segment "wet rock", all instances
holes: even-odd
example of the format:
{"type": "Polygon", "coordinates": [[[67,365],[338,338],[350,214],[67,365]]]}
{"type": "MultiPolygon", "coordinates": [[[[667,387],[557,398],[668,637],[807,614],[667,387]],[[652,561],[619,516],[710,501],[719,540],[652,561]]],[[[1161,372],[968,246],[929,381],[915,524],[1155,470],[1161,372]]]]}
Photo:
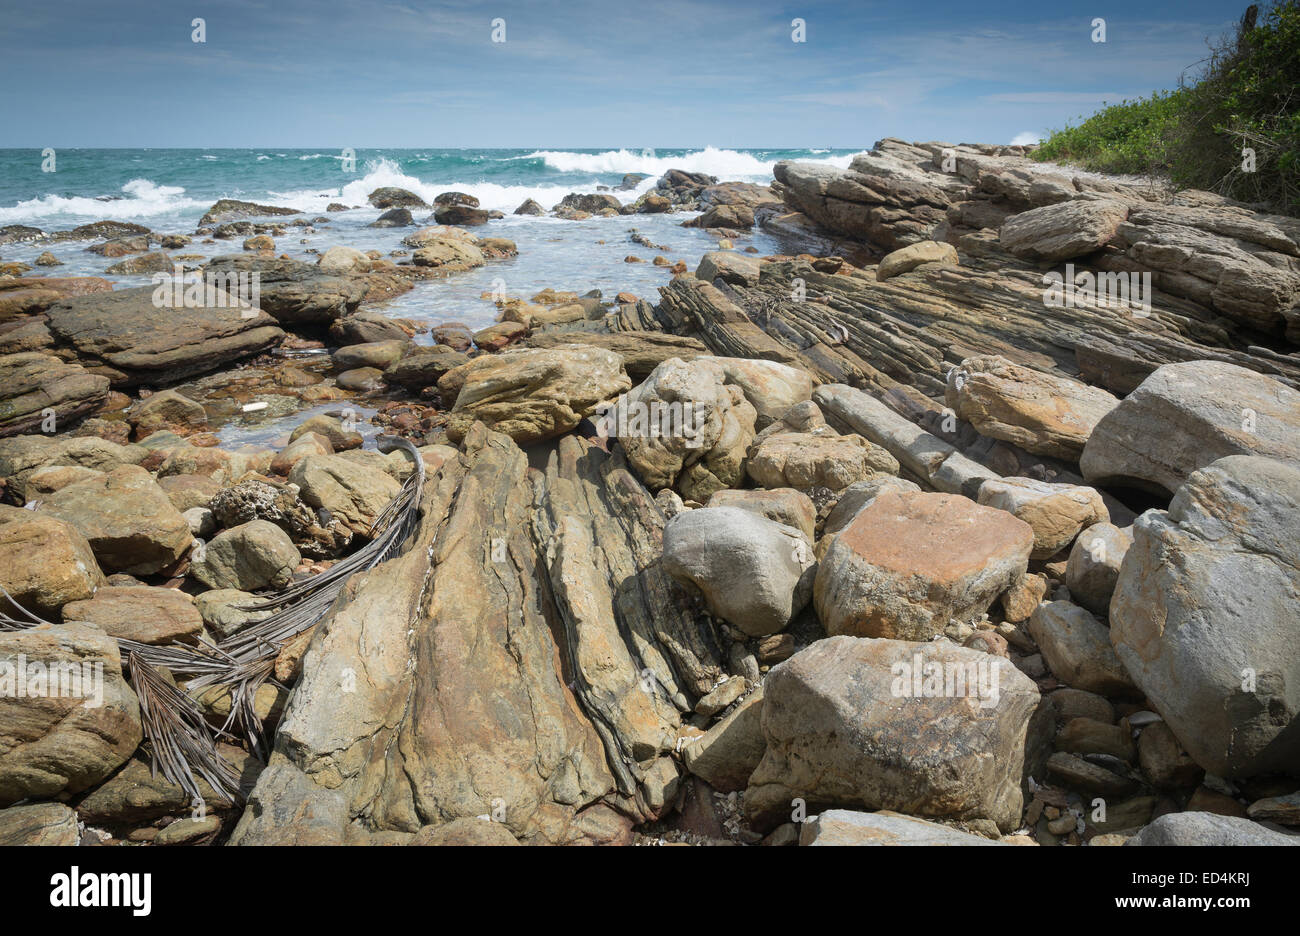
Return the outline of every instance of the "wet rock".
{"type": "Polygon", "coordinates": [[[137,439],[143,439],[157,431],[166,429],[183,434],[206,430],[208,426],[207,416],[203,405],[174,390],[165,390],[153,394],[134,407],[128,416],[137,439]]]}
{"type": "Polygon", "coordinates": [[[212,205],[200,220],[199,226],[203,227],[225,221],[251,217],[267,217],[300,214],[296,209],[264,205],[232,199],[221,199],[212,205]]]}
{"type": "Polygon", "coordinates": [[[407,190],[397,187],[380,187],[369,194],[368,201],[372,207],[384,210],[394,208],[425,208],[429,207],[421,197],[407,190]]]}
{"type": "Polygon", "coordinates": [[[359,448],[363,445],[363,438],[358,432],[335,417],[327,414],[321,414],[312,417],[299,424],[290,435],[290,443],[294,442],[310,434],[319,435],[327,441],[335,452],[359,448]]]}

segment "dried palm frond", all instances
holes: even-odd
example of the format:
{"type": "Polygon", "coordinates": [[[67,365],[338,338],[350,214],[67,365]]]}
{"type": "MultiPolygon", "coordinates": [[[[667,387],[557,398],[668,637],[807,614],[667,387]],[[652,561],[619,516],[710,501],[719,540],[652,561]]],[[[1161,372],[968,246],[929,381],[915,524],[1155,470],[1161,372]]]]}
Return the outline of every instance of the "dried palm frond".
{"type": "Polygon", "coordinates": [[[132,684],[138,699],[144,736],[149,745],[154,776],[160,770],[167,779],[184,789],[193,802],[203,800],[195,775],[201,776],[217,794],[233,804],[240,798],[240,777],[229,762],[218,752],[212,730],[192,698],[178,690],[139,654],[127,651],[125,658],[132,684]]]}

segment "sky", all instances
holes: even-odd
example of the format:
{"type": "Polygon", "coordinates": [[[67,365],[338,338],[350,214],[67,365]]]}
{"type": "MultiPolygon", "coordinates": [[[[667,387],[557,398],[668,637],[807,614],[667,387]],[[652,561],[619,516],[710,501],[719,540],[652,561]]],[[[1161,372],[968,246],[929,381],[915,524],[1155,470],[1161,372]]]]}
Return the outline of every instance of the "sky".
{"type": "Polygon", "coordinates": [[[157,0],[0,0],[0,88],[5,88],[0,147],[317,147],[734,148],[864,148],[883,136],[958,142],[1025,142],[1110,103],[1174,87],[1206,57],[1206,39],[1221,36],[1243,12],[1246,0],[1093,0],[1077,3],[923,0],[876,2],[681,0],[623,2],[480,0],[157,0]],[[1105,19],[1105,43],[1093,41],[1096,18],[1105,19]],[[194,18],[204,19],[205,42],[194,42],[194,18]],[[799,18],[805,42],[793,41],[799,18]]]}

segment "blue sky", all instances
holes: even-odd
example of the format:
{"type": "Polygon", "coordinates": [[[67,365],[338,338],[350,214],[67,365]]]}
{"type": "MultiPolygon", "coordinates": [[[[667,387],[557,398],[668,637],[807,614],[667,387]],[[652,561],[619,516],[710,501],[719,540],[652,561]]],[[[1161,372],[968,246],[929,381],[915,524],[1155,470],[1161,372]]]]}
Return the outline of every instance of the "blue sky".
{"type": "Polygon", "coordinates": [[[1002,142],[1055,127],[1107,103],[1172,87],[1206,55],[1205,38],[1222,34],[1241,15],[1246,0],[1063,3],[927,0],[840,3],[691,0],[624,2],[477,0],[308,0],[119,0],[0,0],[0,86],[6,90],[0,147],[596,147],[865,147],[884,135],[919,140],[1002,142]],[[806,43],[791,42],[791,20],[806,21],[806,43]],[[1090,41],[1095,17],[1106,19],[1106,43],[1090,41]],[[191,19],[206,20],[206,43],[193,43],[191,19]],[[505,43],[492,43],[493,19],[505,19],[505,43]]]}

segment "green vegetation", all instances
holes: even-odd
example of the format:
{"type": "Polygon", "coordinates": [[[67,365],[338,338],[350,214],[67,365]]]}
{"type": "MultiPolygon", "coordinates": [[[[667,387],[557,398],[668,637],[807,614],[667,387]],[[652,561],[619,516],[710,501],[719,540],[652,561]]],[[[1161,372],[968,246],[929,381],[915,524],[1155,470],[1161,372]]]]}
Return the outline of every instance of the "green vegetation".
{"type": "Polygon", "coordinates": [[[1078,124],[1055,132],[1034,152],[1035,159],[1069,162],[1090,170],[1166,176],[1177,186],[1212,190],[1243,201],[1268,203],[1287,213],[1300,214],[1300,0],[1281,0],[1260,16],[1252,6],[1233,35],[1220,41],[1193,82],[1183,82],[1178,89],[1107,107],[1078,124]],[[1253,172],[1243,150],[1254,150],[1253,172]]]}

